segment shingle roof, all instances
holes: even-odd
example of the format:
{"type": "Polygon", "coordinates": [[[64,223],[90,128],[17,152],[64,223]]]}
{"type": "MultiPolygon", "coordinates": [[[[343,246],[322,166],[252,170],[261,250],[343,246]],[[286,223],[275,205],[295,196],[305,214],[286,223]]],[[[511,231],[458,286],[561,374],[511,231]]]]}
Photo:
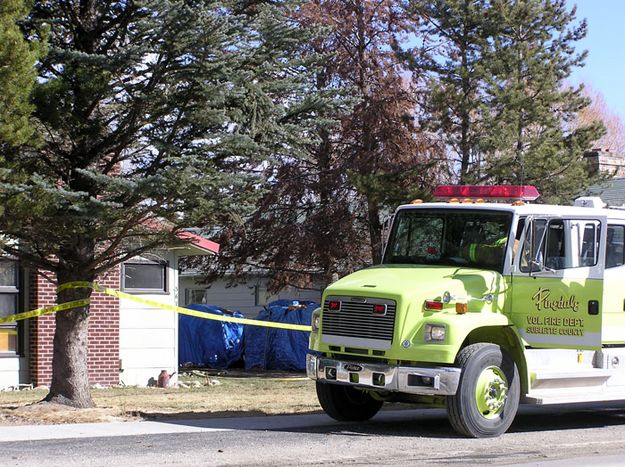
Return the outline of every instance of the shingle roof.
{"type": "Polygon", "coordinates": [[[625,206],[625,178],[614,178],[590,187],[586,191],[585,195],[590,196],[599,196],[609,206],[625,206]]]}

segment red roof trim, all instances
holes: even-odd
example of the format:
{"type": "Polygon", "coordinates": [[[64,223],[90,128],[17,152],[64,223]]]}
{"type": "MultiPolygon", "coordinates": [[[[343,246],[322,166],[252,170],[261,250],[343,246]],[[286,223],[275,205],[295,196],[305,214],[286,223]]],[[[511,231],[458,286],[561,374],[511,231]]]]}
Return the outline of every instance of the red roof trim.
{"type": "Polygon", "coordinates": [[[220,246],[219,244],[210,240],[204,238],[196,234],[186,231],[180,231],[175,234],[181,239],[184,240],[189,240],[195,246],[206,251],[217,254],[219,252],[220,246]]]}

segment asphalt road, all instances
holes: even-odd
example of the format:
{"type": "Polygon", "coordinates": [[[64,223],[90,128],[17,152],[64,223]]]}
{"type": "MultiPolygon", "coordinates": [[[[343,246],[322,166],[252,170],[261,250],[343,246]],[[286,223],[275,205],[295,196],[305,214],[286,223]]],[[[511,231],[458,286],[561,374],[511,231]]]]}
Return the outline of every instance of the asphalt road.
{"type": "Polygon", "coordinates": [[[608,407],[596,404],[580,406],[523,407],[508,433],[496,439],[465,439],[453,433],[443,410],[417,410],[383,411],[368,423],[338,423],[323,415],[284,416],[189,420],[47,427],[9,427],[0,436],[0,465],[91,466],[142,465],[400,465],[542,465],[550,466],[591,465],[625,465],[625,403],[612,403],[608,407]]]}

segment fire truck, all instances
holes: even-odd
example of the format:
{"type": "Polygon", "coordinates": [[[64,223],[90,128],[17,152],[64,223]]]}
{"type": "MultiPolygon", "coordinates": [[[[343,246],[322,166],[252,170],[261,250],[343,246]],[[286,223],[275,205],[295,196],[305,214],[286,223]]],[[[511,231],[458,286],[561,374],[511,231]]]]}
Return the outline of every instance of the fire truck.
{"type": "Polygon", "coordinates": [[[540,196],[534,186],[440,186],[434,191],[435,202],[416,201],[399,207],[395,212],[381,263],[343,277],[325,288],[321,305],[313,314],[306,374],[315,381],[319,403],[328,415],[340,421],[364,421],[374,416],[385,402],[406,402],[445,408],[452,427],[462,435],[479,438],[499,436],[509,428],[521,403],[542,405],[625,399],[625,210],[606,208],[599,198],[578,198],[572,207],[530,203],[540,196]]]}

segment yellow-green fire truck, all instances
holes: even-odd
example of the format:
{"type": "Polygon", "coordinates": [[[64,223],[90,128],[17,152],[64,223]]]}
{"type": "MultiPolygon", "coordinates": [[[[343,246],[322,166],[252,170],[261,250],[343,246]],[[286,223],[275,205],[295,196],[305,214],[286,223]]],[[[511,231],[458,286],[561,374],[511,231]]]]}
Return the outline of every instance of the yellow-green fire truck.
{"type": "Polygon", "coordinates": [[[315,380],[319,402],[327,414],[338,420],[366,420],[375,415],[386,400],[445,406],[453,429],[470,437],[499,436],[509,428],[520,404],[551,404],[625,399],[625,210],[605,209],[599,198],[579,198],[572,207],[526,203],[540,196],[532,186],[439,186],[434,196],[447,201],[401,205],[396,211],[381,264],[348,275],[325,289],[321,308],[314,312],[306,373],[315,380]]]}

